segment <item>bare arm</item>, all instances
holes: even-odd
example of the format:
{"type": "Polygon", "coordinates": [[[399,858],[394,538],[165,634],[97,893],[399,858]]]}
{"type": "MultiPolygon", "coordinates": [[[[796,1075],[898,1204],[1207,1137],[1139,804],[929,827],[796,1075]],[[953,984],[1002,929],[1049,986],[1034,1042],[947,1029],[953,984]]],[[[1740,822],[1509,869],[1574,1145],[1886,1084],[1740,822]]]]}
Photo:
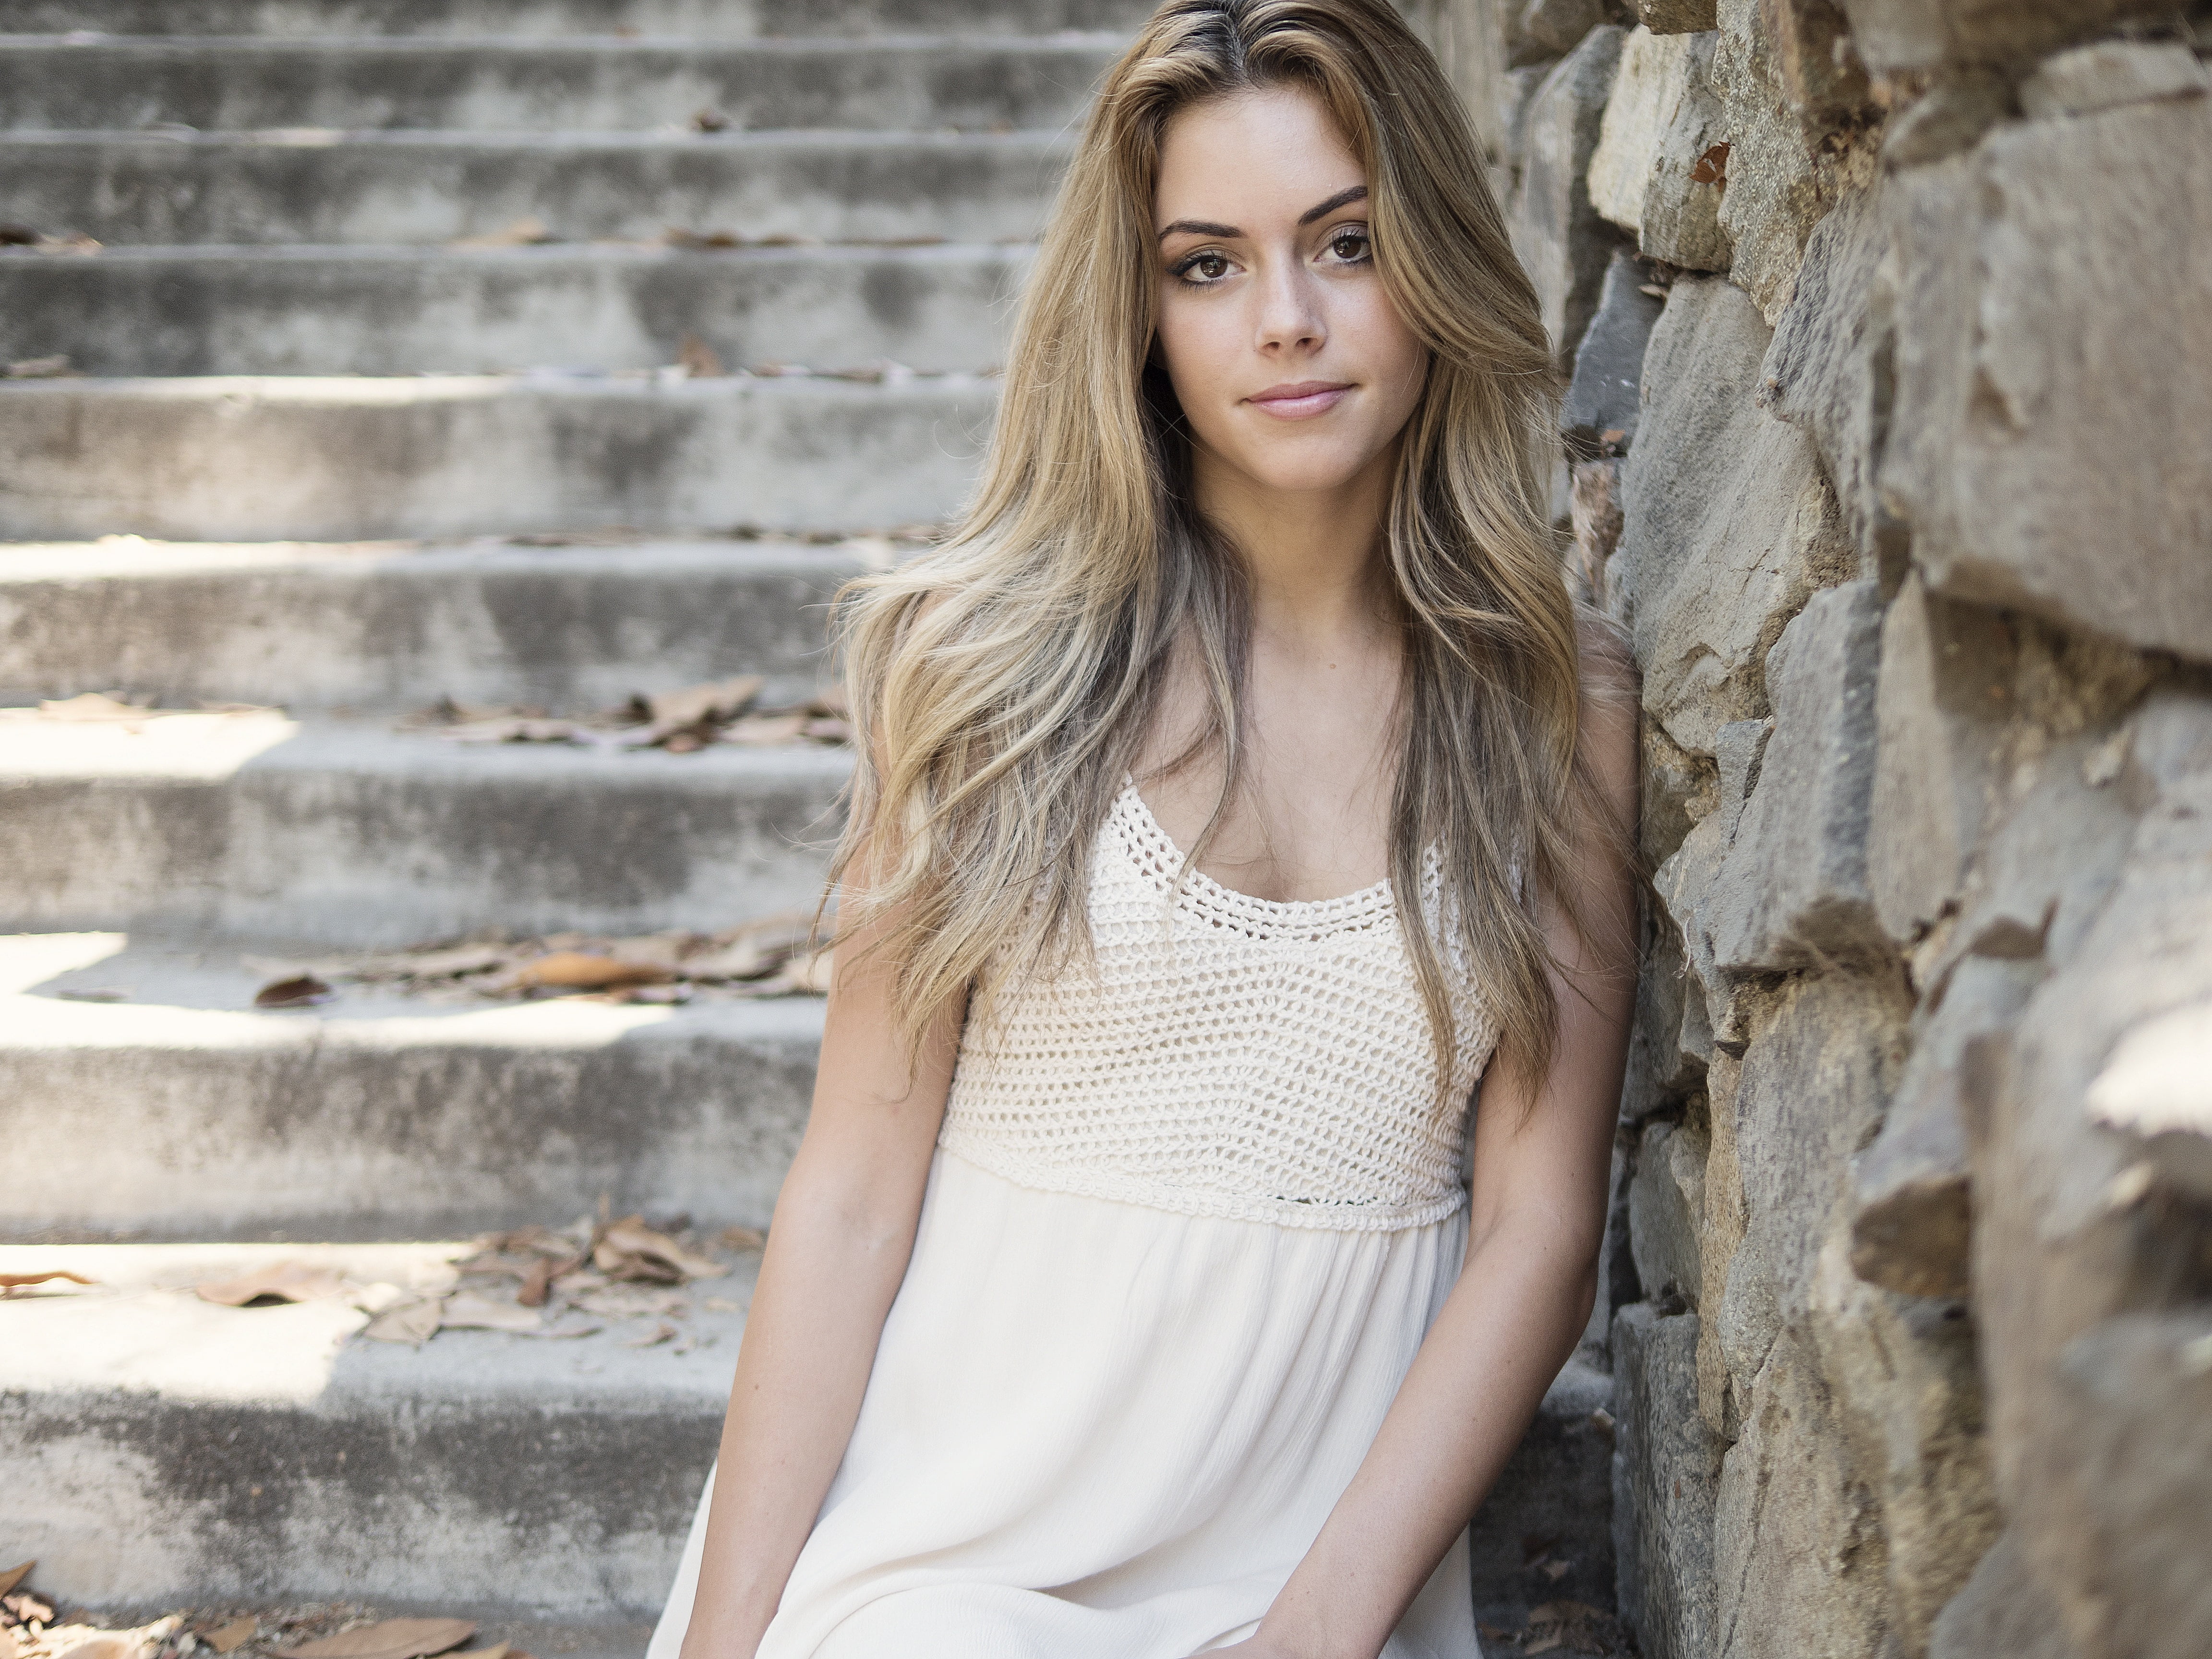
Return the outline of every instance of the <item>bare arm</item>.
{"type": "Polygon", "coordinates": [[[699,1583],[682,1659],[751,1659],[848,1443],[887,1315],[908,1263],[957,1046],[957,1013],[942,1018],[912,1067],[890,1020],[889,969],[881,957],[860,957],[872,933],[866,929],[839,950],[809,1126],[781,1193],[741,1349],[723,1435],[699,1583]]]}
{"type": "MultiPolygon", "coordinates": [[[[1476,1120],[1469,1249],[1462,1272],[1408,1373],[1367,1456],[1254,1638],[1231,1650],[1255,1659],[1373,1659],[1512,1454],[1549,1384],[1577,1345],[1594,1304],[1613,1135],[1626,1054],[1634,986],[1633,872],[1587,835],[1578,878],[1596,945],[1582,938],[1556,911],[1547,917],[1559,1014],[1554,1060],[1540,1078],[1502,1055],[1484,1079],[1476,1120]]],[[[1620,821],[1634,825],[1637,767],[1632,698],[1589,713],[1584,750],[1620,821]]]]}

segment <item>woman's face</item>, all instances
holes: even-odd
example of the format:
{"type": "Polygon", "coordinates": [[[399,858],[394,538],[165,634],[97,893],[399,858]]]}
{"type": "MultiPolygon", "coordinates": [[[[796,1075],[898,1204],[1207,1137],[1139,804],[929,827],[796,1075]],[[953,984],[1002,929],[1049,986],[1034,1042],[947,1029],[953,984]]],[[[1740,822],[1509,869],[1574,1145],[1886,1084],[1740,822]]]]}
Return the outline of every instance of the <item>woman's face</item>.
{"type": "Polygon", "coordinates": [[[1172,118],[1164,133],[1155,205],[1160,287],[1157,345],[1199,450],[1201,473],[1216,465],[1271,491],[1328,491],[1342,488],[1389,457],[1422,388],[1428,355],[1391,304],[1373,261],[1364,171],[1317,100],[1303,90],[1285,88],[1231,95],[1190,106],[1172,118]]]}

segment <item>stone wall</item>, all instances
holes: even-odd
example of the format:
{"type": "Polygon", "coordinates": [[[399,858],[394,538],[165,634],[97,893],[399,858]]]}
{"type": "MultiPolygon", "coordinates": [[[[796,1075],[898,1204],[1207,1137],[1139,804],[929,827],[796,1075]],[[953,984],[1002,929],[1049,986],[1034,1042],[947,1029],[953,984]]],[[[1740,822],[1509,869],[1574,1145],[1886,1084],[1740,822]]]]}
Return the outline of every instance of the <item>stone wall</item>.
{"type": "Polygon", "coordinates": [[[1622,1607],[1651,1659],[2186,1659],[2212,1646],[2212,8],[2139,0],[1425,0],[1413,7],[1471,102],[1571,386],[1557,501],[1578,582],[1632,634],[1644,674],[1644,841],[1657,889],[1621,1133],[1614,1522],[1622,1607]]]}

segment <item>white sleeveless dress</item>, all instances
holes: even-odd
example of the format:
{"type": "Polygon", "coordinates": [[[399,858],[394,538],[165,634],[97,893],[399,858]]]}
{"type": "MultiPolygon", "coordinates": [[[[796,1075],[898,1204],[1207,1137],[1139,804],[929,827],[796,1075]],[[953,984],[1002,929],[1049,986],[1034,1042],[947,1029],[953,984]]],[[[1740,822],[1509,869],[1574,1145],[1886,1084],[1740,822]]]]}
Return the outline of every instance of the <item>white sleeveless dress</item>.
{"type": "MultiPolygon", "coordinates": [[[[887,1321],[851,1442],[757,1659],[1183,1659],[1249,1637],[1358,1466],[1462,1262],[1466,1106],[1495,1032],[1477,998],[1461,998],[1457,1073],[1445,1093],[1387,883],[1325,902],[1261,902],[1191,872],[1131,785],[1115,802],[1095,849],[1090,901],[1097,960],[1010,992],[1001,1018],[963,1038],[909,1267],[887,1321]]],[[[1479,1654],[1463,1536],[1401,1620],[1384,1659],[1472,1659],[1479,1654]]],[[[647,1659],[677,1659],[698,1577],[711,1476],[647,1659]]]]}

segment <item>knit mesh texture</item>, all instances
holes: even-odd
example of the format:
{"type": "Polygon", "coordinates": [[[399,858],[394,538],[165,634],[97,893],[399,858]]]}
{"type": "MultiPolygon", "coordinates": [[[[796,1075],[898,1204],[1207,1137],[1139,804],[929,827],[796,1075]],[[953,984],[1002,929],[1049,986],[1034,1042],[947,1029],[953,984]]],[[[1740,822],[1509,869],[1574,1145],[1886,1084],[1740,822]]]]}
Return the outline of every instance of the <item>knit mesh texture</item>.
{"type": "MultiPolygon", "coordinates": [[[[1177,1212],[1338,1231],[1385,1231],[1430,1224],[1453,1213],[1467,1199],[1461,1180],[1469,1097],[1497,1039],[1493,1019],[1470,988],[1455,998],[1459,1052],[1449,1091],[1437,1090],[1437,1057],[1387,882],[1331,900],[1276,902],[1251,898],[1190,871],[1131,784],[1115,801],[1094,848],[1089,902],[1095,959],[1004,992],[995,1017],[964,1034],[939,1139],[945,1148],[1018,1185],[1136,1203],[1177,1212]]],[[[1441,863],[1431,853],[1423,880],[1425,906],[1440,904],[1441,863]]]]}

